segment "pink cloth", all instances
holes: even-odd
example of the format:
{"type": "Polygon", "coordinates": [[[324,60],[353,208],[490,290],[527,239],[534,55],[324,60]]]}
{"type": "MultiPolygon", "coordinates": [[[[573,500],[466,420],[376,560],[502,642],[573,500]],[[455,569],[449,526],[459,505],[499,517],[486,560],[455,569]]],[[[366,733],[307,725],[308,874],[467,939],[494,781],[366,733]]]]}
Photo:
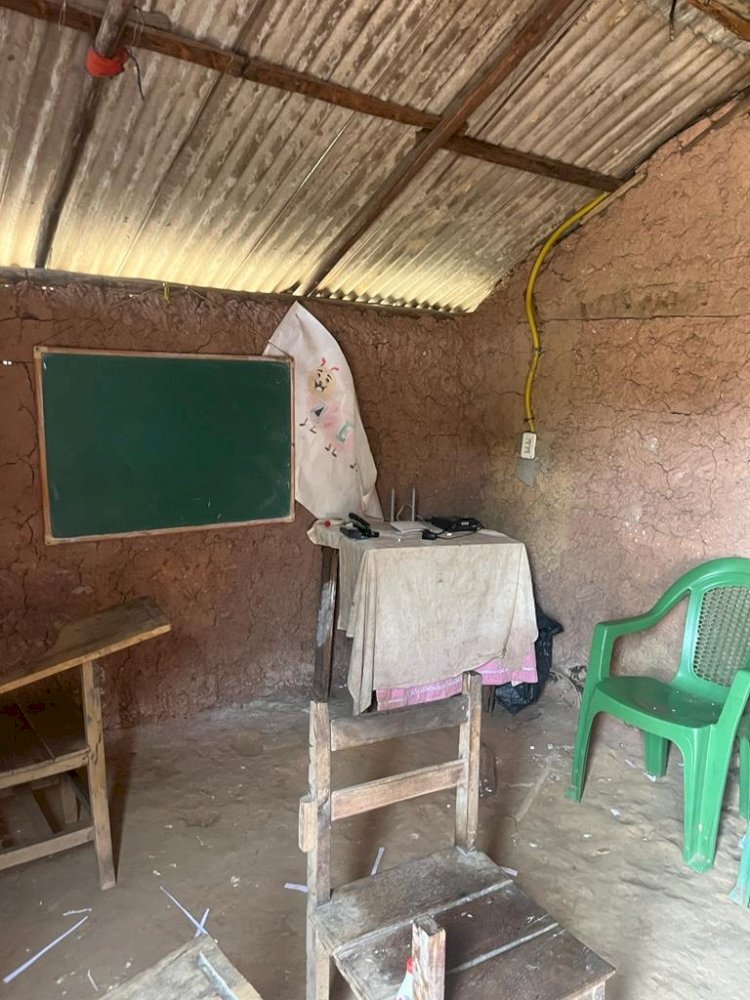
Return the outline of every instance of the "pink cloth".
{"type": "MultiPolygon", "coordinates": [[[[451,697],[461,691],[462,683],[462,674],[451,678],[409,687],[377,688],[377,710],[389,710],[451,697]]],[[[476,668],[477,672],[482,676],[482,685],[493,686],[508,683],[516,684],[523,683],[534,683],[538,680],[534,646],[526,655],[520,670],[512,671],[504,667],[494,659],[476,668]]]]}

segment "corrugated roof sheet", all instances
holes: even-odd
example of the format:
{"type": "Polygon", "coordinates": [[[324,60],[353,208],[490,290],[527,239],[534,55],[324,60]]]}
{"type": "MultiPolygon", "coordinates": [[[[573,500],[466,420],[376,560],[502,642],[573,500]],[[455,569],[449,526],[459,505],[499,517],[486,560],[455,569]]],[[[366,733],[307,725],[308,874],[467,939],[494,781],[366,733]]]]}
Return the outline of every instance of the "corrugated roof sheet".
{"type": "MultiPolygon", "coordinates": [[[[62,270],[268,292],[298,287],[314,273],[331,242],[414,143],[414,129],[231,77],[151,52],[138,52],[146,100],[141,102],[132,74],[108,82],[54,241],[49,266],[62,270]]],[[[748,46],[695,10],[679,3],[678,31],[670,43],[667,24],[669,0],[593,0],[531,56],[471,119],[469,135],[624,177],[666,139],[707,108],[750,85],[748,46]]],[[[167,16],[174,30],[438,114],[527,14],[531,0],[463,0],[222,0],[209,4],[162,0],[150,7],[167,16]]],[[[471,311],[550,229],[593,195],[593,191],[442,151],[326,277],[324,292],[337,297],[471,311]]],[[[73,131],[88,38],[78,32],[0,9],[0,31],[7,53],[0,92],[0,266],[33,267],[35,242],[56,168],[73,131]]]]}

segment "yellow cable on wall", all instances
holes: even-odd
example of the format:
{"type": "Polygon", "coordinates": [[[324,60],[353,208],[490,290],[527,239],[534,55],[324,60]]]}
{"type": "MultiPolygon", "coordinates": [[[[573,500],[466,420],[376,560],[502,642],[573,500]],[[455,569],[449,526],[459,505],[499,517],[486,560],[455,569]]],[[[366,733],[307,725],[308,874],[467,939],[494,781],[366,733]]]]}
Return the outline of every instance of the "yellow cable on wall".
{"type": "Polygon", "coordinates": [[[536,432],[532,403],[532,393],[542,351],[534,300],[534,288],[541,268],[547,255],[552,248],[571,228],[609,196],[607,192],[593,199],[568,218],[551,233],[540,250],[532,268],[527,282],[525,294],[525,310],[531,333],[532,343],[532,356],[526,378],[524,390],[524,401],[526,429],[533,433],[536,432]]]}

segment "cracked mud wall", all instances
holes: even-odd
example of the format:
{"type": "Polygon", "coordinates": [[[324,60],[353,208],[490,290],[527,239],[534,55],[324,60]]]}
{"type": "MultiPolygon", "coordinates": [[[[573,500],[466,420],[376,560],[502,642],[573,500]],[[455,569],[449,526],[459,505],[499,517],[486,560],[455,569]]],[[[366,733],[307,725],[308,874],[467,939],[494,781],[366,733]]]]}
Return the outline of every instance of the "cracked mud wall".
{"type": "MultiPolygon", "coordinates": [[[[541,455],[535,486],[525,487],[516,476],[515,436],[523,430],[522,389],[530,351],[522,299],[531,259],[475,315],[478,365],[475,391],[488,400],[487,418],[496,431],[481,489],[485,517],[527,542],[543,607],[563,623],[567,632],[555,640],[555,664],[569,669],[586,662],[592,627],[599,620],[644,612],[683,571],[708,558],[750,554],[750,173],[750,122],[747,115],[689,148],[684,148],[706,125],[699,126],[663,148],[649,164],[646,178],[553,250],[536,286],[545,347],[534,396],[541,455]]],[[[678,620],[648,640],[631,639],[622,656],[622,669],[671,671],[679,656],[678,620]]]]}
{"type": "MultiPolygon", "coordinates": [[[[32,349],[35,344],[130,350],[259,354],[290,303],[270,298],[173,290],[167,303],[158,288],[50,279],[50,287],[24,281],[0,283],[0,358],[13,363],[0,368],[0,671],[35,656],[51,637],[56,625],[141,594],[152,594],[173,622],[173,633],[108,659],[103,669],[106,719],[110,725],[189,714],[205,707],[245,701],[266,692],[292,687],[309,689],[321,554],[304,536],[313,518],[299,506],[295,523],[44,546],[43,538],[35,403],[32,385],[32,349]]],[[[338,339],[354,372],[362,414],[380,472],[379,486],[386,496],[395,485],[404,501],[416,484],[425,511],[452,509],[473,501],[462,439],[474,440],[483,433],[480,413],[457,424],[454,412],[466,394],[461,367],[461,320],[412,316],[319,303],[310,307],[338,339]]]]}

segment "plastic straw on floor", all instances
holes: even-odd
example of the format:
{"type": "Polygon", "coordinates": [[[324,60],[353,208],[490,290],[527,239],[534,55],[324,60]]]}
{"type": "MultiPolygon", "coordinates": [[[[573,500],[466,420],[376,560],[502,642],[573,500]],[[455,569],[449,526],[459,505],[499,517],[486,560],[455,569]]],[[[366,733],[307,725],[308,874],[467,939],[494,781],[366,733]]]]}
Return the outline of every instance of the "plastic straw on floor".
{"type": "Polygon", "coordinates": [[[198,927],[194,936],[196,938],[202,934],[206,934],[205,927],[205,922],[211,910],[207,907],[201,919],[198,927]]]}
{"type": "MultiPolygon", "coordinates": [[[[208,933],[205,929],[202,922],[198,922],[180,902],[168,891],[162,886],[160,886],[160,890],[169,898],[188,919],[196,929],[196,936],[203,935],[208,935],[208,933]]],[[[205,920],[207,913],[206,912],[203,919],[205,920]]]]}
{"type": "Polygon", "coordinates": [[[385,849],[382,845],[378,850],[375,860],[371,869],[370,875],[372,876],[376,875],[380,865],[385,849]]]}
{"type": "Polygon", "coordinates": [[[87,915],[51,942],[16,969],[3,978],[3,983],[8,984],[14,980],[19,975],[25,971],[39,959],[76,930],[89,919],[87,915]]]}

